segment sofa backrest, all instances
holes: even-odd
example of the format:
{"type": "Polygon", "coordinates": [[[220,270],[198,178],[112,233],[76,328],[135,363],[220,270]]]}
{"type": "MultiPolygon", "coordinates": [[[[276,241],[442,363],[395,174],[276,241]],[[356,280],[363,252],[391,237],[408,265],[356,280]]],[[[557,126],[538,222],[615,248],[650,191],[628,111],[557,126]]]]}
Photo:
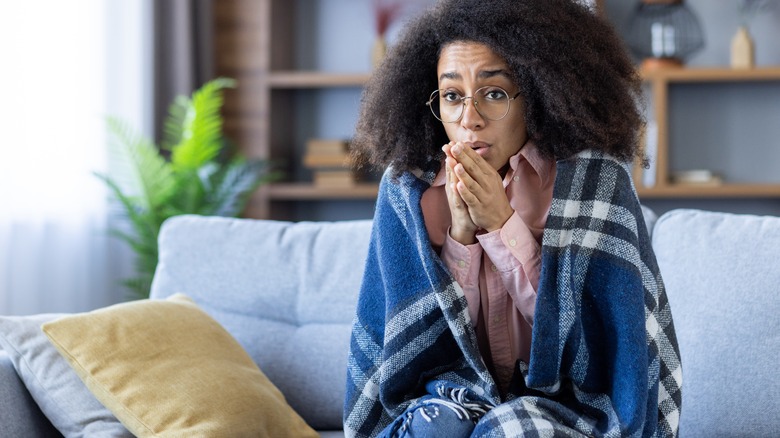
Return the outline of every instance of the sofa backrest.
{"type": "Polygon", "coordinates": [[[710,212],[695,210],[674,210],[663,215],[657,220],[653,233],[653,244],[669,298],[681,354],[683,373],[683,393],[680,436],[688,438],[727,436],[774,437],[780,430],[780,382],[777,378],[777,364],[780,357],[780,218],[710,212]]]}
{"type": "Polygon", "coordinates": [[[348,343],[370,235],[371,221],[317,222],[289,222],[193,216],[178,216],[167,221],[161,231],[159,241],[159,261],[152,288],[151,298],[164,298],[178,291],[187,294],[231,333],[246,350],[272,382],[281,390],[292,407],[313,427],[319,429],[340,429],[346,380],[348,343]]]}
{"type": "MultiPolygon", "coordinates": [[[[319,429],[340,429],[344,394],[349,334],[370,236],[371,221],[297,223],[191,216],[178,216],[165,223],[160,235],[160,259],[152,289],[152,298],[163,298],[177,292],[187,293],[234,336],[310,425],[319,429]]],[[[780,355],[780,251],[780,218],[675,209],[657,218],[647,209],[644,217],[652,230],[653,244],[671,305],[683,363],[683,405],[681,421],[681,437],[728,436],[775,436],[780,427],[780,382],[775,377],[775,363],[780,355]]]]}

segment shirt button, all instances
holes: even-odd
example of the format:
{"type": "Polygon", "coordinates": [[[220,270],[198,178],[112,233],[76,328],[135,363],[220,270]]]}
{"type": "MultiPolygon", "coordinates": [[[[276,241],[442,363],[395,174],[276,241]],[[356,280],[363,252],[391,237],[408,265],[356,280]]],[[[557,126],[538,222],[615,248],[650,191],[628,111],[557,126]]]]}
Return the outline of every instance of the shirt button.
{"type": "Polygon", "coordinates": [[[458,265],[460,268],[464,268],[466,265],[465,261],[461,260],[458,261],[458,265]]]}
{"type": "Polygon", "coordinates": [[[493,318],[493,322],[497,324],[498,323],[501,321],[501,318],[497,316],[493,318]]]}
{"type": "Polygon", "coordinates": [[[517,245],[517,241],[515,239],[511,239],[509,242],[509,244],[511,247],[515,247],[517,245]]]}
{"type": "Polygon", "coordinates": [[[513,181],[518,182],[520,180],[519,176],[514,176],[513,179],[513,181]]]}
{"type": "Polygon", "coordinates": [[[497,272],[498,269],[497,268],[495,264],[494,263],[491,267],[491,269],[493,272],[497,272]]]}

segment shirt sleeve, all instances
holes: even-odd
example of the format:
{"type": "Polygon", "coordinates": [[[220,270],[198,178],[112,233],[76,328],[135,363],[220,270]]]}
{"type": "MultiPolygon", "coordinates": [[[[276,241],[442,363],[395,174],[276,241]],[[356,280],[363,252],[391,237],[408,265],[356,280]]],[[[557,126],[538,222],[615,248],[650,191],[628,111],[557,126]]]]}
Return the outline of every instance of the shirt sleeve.
{"type": "Polygon", "coordinates": [[[521,217],[515,212],[501,229],[486,233],[477,236],[479,243],[493,264],[490,268],[499,275],[515,306],[521,313],[528,323],[532,325],[541,266],[541,247],[521,217]]]}
{"type": "Polygon", "coordinates": [[[480,303],[479,278],[482,254],[482,248],[478,242],[470,245],[463,245],[450,237],[448,229],[441,251],[441,257],[455,279],[461,287],[467,299],[468,311],[473,326],[476,327],[478,322],[480,303]]]}

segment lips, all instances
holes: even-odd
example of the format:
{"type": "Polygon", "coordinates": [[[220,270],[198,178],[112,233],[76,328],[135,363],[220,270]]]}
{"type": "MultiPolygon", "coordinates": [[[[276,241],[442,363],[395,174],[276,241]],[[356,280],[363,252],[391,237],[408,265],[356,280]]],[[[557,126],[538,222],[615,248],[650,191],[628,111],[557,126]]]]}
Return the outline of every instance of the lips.
{"type": "Polygon", "coordinates": [[[471,143],[471,145],[472,149],[480,155],[484,155],[488,150],[490,146],[489,144],[482,142],[478,141],[471,143]]]}

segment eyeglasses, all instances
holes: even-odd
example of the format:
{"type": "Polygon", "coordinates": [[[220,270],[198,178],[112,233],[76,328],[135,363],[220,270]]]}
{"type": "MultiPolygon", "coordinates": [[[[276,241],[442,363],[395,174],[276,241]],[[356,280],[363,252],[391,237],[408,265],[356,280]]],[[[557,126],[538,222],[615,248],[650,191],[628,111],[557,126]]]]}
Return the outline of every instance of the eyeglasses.
{"type": "Polygon", "coordinates": [[[509,113],[511,101],[515,100],[521,93],[519,92],[510,98],[508,92],[497,86],[485,86],[476,90],[473,96],[461,96],[457,91],[440,89],[432,92],[429,99],[426,103],[430,108],[434,116],[439,120],[445,123],[455,123],[461,119],[468,99],[472,100],[477,111],[483,118],[494,121],[502,120],[509,113]]]}

